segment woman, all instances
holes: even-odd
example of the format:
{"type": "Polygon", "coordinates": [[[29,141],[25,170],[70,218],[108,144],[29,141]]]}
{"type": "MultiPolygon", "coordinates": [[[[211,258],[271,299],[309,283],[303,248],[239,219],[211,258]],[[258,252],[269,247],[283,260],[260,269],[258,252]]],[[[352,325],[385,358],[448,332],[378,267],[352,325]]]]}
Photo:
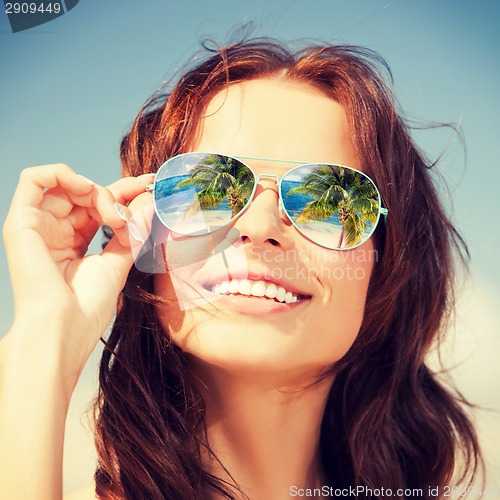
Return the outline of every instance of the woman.
{"type": "Polygon", "coordinates": [[[61,463],[65,414],[79,374],[112,315],[118,298],[116,319],[101,362],[99,395],[96,404],[96,439],[99,461],[95,477],[98,498],[281,498],[355,488],[358,497],[397,496],[441,496],[445,485],[467,483],[475,474],[480,455],[474,431],[457,398],[444,388],[425,364],[426,355],[444,327],[452,307],[453,253],[466,253],[465,245],[442,209],[430,177],[430,166],[412,141],[383,77],[384,63],[367,50],[343,46],[317,46],[293,54],[274,41],[253,40],[215,51],[184,74],[169,94],[157,93],[141,112],[121,145],[123,178],[105,189],[58,164],[23,171],[4,230],[16,302],[16,320],[2,347],[2,464],[9,493],[54,498],[61,496],[61,463]],[[82,257],[100,224],[109,225],[115,234],[100,256],[82,257]],[[44,408],[34,417],[33,408],[44,408]]]}

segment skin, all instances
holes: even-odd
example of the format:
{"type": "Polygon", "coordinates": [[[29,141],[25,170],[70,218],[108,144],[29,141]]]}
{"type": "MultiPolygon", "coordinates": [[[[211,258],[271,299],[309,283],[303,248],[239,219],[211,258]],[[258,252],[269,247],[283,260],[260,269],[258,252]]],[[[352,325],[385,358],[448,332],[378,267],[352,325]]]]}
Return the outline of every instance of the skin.
{"type": "MultiPolygon", "coordinates": [[[[311,386],[317,377],[346,353],[359,332],[373,258],[371,241],[347,253],[324,250],[300,235],[278,211],[276,183],[266,178],[259,184],[252,206],[225,231],[208,240],[189,241],[169,233],[166,239],[168,273],[157,274],[157,292],[174,301],[156,310],[175,342],[189,353],[193,371],[198,375],[207,406],[207,426],[211,446],[249,498],[287,498],[290,486],[310,487],[324,484],[318,454],[319,428],[331,377],[311,386]],[[208,293],[202,284],[228,270],[221,263],[221,252],[207,253],[207,243],[223,246],[230,267],[268,275],[277,270],[289,271],[288,281],[309,299],[288,310],[279,309],[263,314],[250,313],[208,293]],[[349,265],[363,271],[354,278],[347,272],[349,265]],[[200,252],[188,263],[184,257],[200,252]],[[198,303],[189,295],[194,287],[198,303]]],[[[106,188],[83,179],[65,165],[47,165],[23,170],[3,231],[15,299],[15,322],[0,344],[0,479],[5,498],[57,499],[62,497],[62,461],[65,421],[71,397],[83,367],[112,316],[116,301],[142,241],[146,239],[151,213],[151,193],[144,192],[152,176],[122,179],[106,188]],[[112,227],[116,235],[100,255],[85,257],[88,245],[101,223],[112,227]]],[[[277,79],[262,79],[231,86],[211,100],[191,149],[252,156],[338,163],[362,169],[352,144],[343,107],[308,85],[277,79]]],[[[258,175],[264,172],[278,175],[295,165],[249,162],[258,175]]],[[[224,472],[207,457],[206,466],[227,480],[224,472]]]]}
{"type": "MultiPolygon", "coordinates": [[[[219,231],[213,238],[217,243],[226,242],[224,253],[228,269],[223,264],[221,253],[203,253],[203,241],[169,234],[166,247],[171,273],[156,275],[156,292],[172,301],[158,308],[158,315],[175,342],[191,355],[192,367],[202,381],[200,387],[207,402],[207,418],[209,437],[212,447],[250,498],[282,498],[292,484],[304,487],[324,484],[317,451],[320,425],[326,397],[332,381],[330,375],[316,385],[310,385],[347,352],[358,334],[362,319],[368,284],[374,261],[373,245],[370,241],[353,250],[342,252],[324,249],[302,236],[279,211],[277,185],[273,179],[261,179],[251,206],[228,229],[219,231]],[[241,298],[237,304],[206,291],[203,285],[238,273],[242,271],[268,277],[287,275],[289,285],[310,298],[293,307],[268,312],[265,298],[241,298]],[[197,263],[174,266],[175,252],[186,253],[198,251],[200,256],[197,263]],[[186,307],[188,295],[206,298],[186,307]]],[[[232,85],[215,96],[209,103],[190,150],[257,157],[344,164],[363,170],[351,140],[344,108],[313,87],[299,82],[267,78],[232,85]]],[[[257,174],[267,173],[280,176],[295,165],[279,163],[245,160],[257,174]]],[[[225,476],[213,463],[215,473],[225,476]]]]}
{"type": "Polygon", "coordinates": [[[57,499],[62,497],[62,461],[65,421],[71,396],[83,368],[98,340],[112,316],[118,294],[134,261],[126,218],[150,200],[150,195],[144,193],[145,186],[151,182],[151,176],[122,179],[107,188],[94,184],[79,176],[66,165],[57,164],[30,168],[22,172],[3,230],[15,301],[15,319],[12,328],[0,343],[0,478],[3,497],[11,499],[57,499]],[[89,244],[101,223],[113,228],[116,235],[100,256],[84,257],[89,244]],[[115,207],[117,201],[121,206],[119,213],[115,207]]]}

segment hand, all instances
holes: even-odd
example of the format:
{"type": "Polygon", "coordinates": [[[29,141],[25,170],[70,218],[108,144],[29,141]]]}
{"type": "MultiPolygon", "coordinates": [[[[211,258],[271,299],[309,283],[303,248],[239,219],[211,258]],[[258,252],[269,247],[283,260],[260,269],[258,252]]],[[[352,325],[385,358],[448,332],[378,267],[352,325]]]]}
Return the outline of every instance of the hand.
{"type": "Polygon", "coordinates": [[[64,375],[76,380],[101,335],[111,319],[117,300],[133,261],[126,221],[135,209],[147,202],[151,203],[151,193],[144,193],[146,185],[152,181],[151,176],[131,177],[121,179],[107,188],[93,184],[64,165],[47,165],[23,170],[4,227],[4,236],[14,292],[15,318],[12,334],[23,337],[23,345],[47,347],[63,365],[64,375]],[[100,255],[85,256],[89,244],[101,224],[106,224],[114,230],[115,236],[100,255]],[[126,207],[135,198],[135,202],[126,207]]]}

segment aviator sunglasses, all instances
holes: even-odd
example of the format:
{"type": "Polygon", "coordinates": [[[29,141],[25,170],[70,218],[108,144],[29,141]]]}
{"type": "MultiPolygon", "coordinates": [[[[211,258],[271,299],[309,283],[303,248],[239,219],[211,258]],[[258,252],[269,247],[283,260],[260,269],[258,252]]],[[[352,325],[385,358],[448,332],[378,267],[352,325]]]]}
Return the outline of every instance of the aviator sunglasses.
{"type": "Polygon", "coordinates": [[[387,217],[388,210],[382,207],[380,194],[374,182],[365,174],[353,168],[335,164],[312,163],[242,156],[236,157],[212,153],[192,152],[175,156],[166,161],[158,170],[153,184],[146,187],[147,191],[153,191],[155,211],[160,221],[169,229],[180,235],[195,236],[210,234],[229,225],[245,211],[251,203],[260,180],[264,178],[274,179],[278,185],[280,215],[284,211],[291,222],[304,237],[323,247],[335,250],[352,249],[366,242],[374,232],[381,216],[387,217]],[[257,175],[243,160],[299,164],[280,176],[268,174],[257,175]]]}

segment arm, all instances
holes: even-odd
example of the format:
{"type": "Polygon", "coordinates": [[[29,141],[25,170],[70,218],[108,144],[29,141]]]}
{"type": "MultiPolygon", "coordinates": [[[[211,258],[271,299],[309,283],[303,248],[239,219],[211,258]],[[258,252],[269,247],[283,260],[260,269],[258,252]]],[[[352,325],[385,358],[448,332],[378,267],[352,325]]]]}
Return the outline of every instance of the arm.
{"type": "MultiPolygon", "coordinates": [[[[0,344],[1,381],[0,404],[2,409],[0,417],[0,462],[3,492],[9,499],[50,499],[60,498],[62,493],[62,456],[65,421],[71,394],[64,385],[58,373],[58,364],[53,353],[39,345],[28,345],[24,340],[28,335],[20,328],[14,327],[0,344]],[[43,348],[37,352],[32,352],[39,347],[43,348]]],[[[38,325],[37,331],[41,336],[46,333],[38,325]]]]}
{"type": "MultiPolygon", "coordinates": [[[[30,169],[23,172],[4,226],[4,237],[14,293],[15,317],[13,326],[0,345],[0,482],[3,496],[10,499],[56,499],[62,497],[62,456],[65,420],[71,396],[83,368],[98,340],[112,316],[116,301],[133,261],[130,250],[127,224],[115,207],[115,201],[126,204],[143,191],[150,178],[125,178],[107,188],[91,184],[64,165],[49,165],[30,169]],[[85,256],[88,245],[102,222],[112,227],[116,235],[101,255],[85,256]]],[[[130,215],[129,209],[122,205],[121,212],[130,215]]]]}

